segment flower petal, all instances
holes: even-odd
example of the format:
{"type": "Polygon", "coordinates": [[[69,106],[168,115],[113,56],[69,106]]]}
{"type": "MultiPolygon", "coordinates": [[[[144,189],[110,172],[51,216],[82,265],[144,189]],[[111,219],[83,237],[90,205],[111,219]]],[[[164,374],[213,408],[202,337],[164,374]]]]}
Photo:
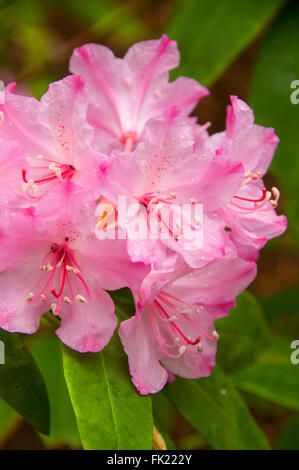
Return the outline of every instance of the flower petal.
{"type": "Polygon", "coordinates": [[[64,304],[61,314],[62,319],[61,326],[56,331],[57,336],[68,346],[82,353],[87,352],[97,352],[103,349],[109,341],[112,336],[117,324],[117,318],[114,313],[114,305],[112,300],[108,294],[93,283],[89,282],[89,286],[91,293],[91,302],[84,302],[76,301],[72,303],[68,303],[64,304]]]}
{"type": "Polygon", "coordinates": [[[29,334],[36,332],[39,326],[40,317],[46,312],[47,308],[39,299],[31,303],[26,300],[27,297],[31,292],[36,293],[40,286],[39,279],[40,274],[39,267],[40,260],[45,253],[43,248],[36,247],[35,251],[28,257],[23,258],[21,263],[16,264],[12,268],[0,273],[0,327],[11,332],[19,332],[29,334]],[[35,269],[36,262],[38,267],[35,269]]]}
{"type": "Polygon", "coordinates": [[[176,297],[181,298],[192,304],[200,303],[210,305],[215,305],[228,303],[234,301],[236,296],[240,294],[252,282],[256,275],[256,264],[237,258],[235,259],[227,259],[217,260],[212,262],[203,268],[195,271],[182,277],[175,281],[169,289],[176,297]]]}
{"type": "Polygon", "coordinates": [[[102,46],[94,44],[88,44],[76,49],[73,54],[70,63],[70,71],[80,74],[86,79],[91,95],[89,114],[90,123],[99,129],[101,133],[111,134],[116,138],[116,142],[128,133],[134,133],[139,138],[147,121],[156,116],[161,116],[171,108],[175,107],[178,113],[188,114],[200,98],[209,92],[194,80],[182,77],[172,83],[168,83],[168,72],[179,64],[179,55],[176,42],[169,39],[165,34],[160,39],[140,42],[132,46],[128,51],[123,60],[116,58],[110,50],[102,46]]]}
{"type": "Polygon", "coordinates": [[[254,124],[254,117],[253,112],[249,106],[243,101],[239,99],[235,96],[231,96],[231,106],[227,107],[226,134],[224,144],[224,153],[231,158],[242,162],[246,172],[250,171],[254,173],[258,171],[264,174],[267,170],[271,162],[279,140],[272,128],[267,128],[254,124]]]}
{"type": "Polygon", "coordinates": [[[150,393],[155,393],[161,390],[167,382],[168,376],[168,372],[159,364],[160,353],[153,337],[150,321],[148,316],[135,316],[121,323],[119,330],[119,334],[126,353],[128,357],[131,376],[133,382],[140,394],[144,395],[150,393]]]}
{"type": "Polygon", "coordinates": [[[3,104],[0,104],[0,109],[4,115],[4,119],[0,126],[0,138],[7,139],[15,141],[26,151],[28,156],[35,156],[43,153],[54,158],[56,153],[53,150],[53,143],[50,135],[44,127],[37,120],[40,104],[35,98],[13,94],[12,86],[8,85],[5,90],[5,99],[3,104]]]}

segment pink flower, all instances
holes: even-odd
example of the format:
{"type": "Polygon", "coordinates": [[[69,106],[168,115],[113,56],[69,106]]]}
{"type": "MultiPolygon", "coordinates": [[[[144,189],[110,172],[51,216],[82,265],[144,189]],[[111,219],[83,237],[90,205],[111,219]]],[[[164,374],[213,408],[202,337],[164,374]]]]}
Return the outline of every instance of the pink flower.
{"type": "Polygon", "coordinates": [[[89,122],[97,128],[99,141],[103,139],[110,140],[112,147],[120,148],[120,141],[126,143],[126,150],[130,150],[132,146],[139,138],[147,121],[151,118],[164,115],[169,109],[174,107],[182,114],[187,115],[195,106],[200,98],[208,94],[208,90],[192,79],[180,77],[172,83],[168,83],[168,72],[179,65],[179,54],[176,43],[164,35],[158,40],[145,41],[136,44],[131,47],[123,59],[116,58],[108,48],[95,44],[88,44],[75,49],[70,62],[70,68],[71,72],[82,75],[86,80],[89,88],[90,98],[90,103],[88,115],[89,122]]]}
{"type": "Polygon", "coordinates": [[[35,207],[30,207],[21,211],[8,211],[2,219],[0,236],[3,248],[0,257],[0,265],[2,269],[0,273],[0,327],[11,332],[33,333],[38,329],[40,318],[46,311],[51,310],[53,314],[61,317],[61,325],[56,333],[65,344],[81,352],[101,350],[108,342],[113,333],[117,323],[112,300],[103,289],[112,290],[127,286],[137,290],[148,270],[143,264],[133,264],[128,257],[123,240],[107,240],[99,241],[94,234],[94,218],[96,203],[87,192],[70,182],[66,181],[57,186],[55,191],[48,192],[35,207]]]}
{"type": "Polygon", "coordinates": [[[13,94],[14,84],[8,85],[3,93],[4,97],[1,101],[0,108],[3,118],[0,128],[0,138],[6,141],[14,141],[23,150],[23,165],[21,169],[15,158],[10,168],[10,178],[22,187],[24,193],[31,197],[42,194],[59,181],[71,180],[82,186],[93,190],[98,197],[98,190],[101,174],[99,157],[96,151],[92,149],[90,142],[93,131],[86,121],[87,99],[85,94],[83,80],[77,76],[69,76],[62,80],[51,84],[47,93],[42,97],[40,102],[31,97],[17,95],[13,94]]]}
{"type": "Polygon", "coordinates": [[[0,182],[1,186],[0,197],[0,203],[1,209],[7,205],[16,205],[22,204],[23,194],[21,187],[21,180],[22,170],[26,161],[26,155],[23,149],[15,142],[0,138],[0,146],[1,150],[0,155],[0,182]]]}
{"type": "Polygon", "coordinates": [[[185,117],[177,116],[173,110],[167,118],[150,120],[146,125],[142,136],[133,152],[120,152],[116,150],[112,153],[110,165],[107,167],[102,187],[104,195],[117,207],[119,196],[126,196],[127,207],[131,212],[126,221],[126,228],[128,240],[128,251],[133,261],[142,261],[148,264],[152,263],[158,268],[167,255],[167,250],[178,252],[191,267],[197,268],[211,261],[216,257],[223,257],[225,253],[225,235],[220,218],[214,212],[229,202],[241,184],[243,171],[241,163],[216,156],[211,158],[195,151],[198,144],[197,134],[203,130],[185,117]],[[135,226],[146,227],[146,236],[136,236],[135,226]],[[196,212],[200,203],[203,207],[203,221],[196,212]],[[203,223],[203,241],[200,237],[203,223]],[[153,228],[157,224],[158,234],[153,228]],[[155,240],[152,236],[158,235],[155,240]]]}
{"type": "Polygon", "coordinates": [[[210,375],[211,371],[214,367],[218,335],[213,324],[217,319],[228,314],[234,303],[235,297],[248,286],[255,276],[256,272],[256,264],[239,259],[227,259],[213,262],[203,268],[184,275],[173,281],[164,283],[157,293],[157,279],[160,273],[151,273],[144,282],[140,294],[143,299],[143,303],[137,302],[137,310],[135,316],[121,323],[119,333],[128,358],[133,383],[141,394],[155,393],[163,388],[169,377],[169,372],[187,378],[197,378],[210,375]],[[144,284],[148,284],[152,279],[154,288],[150,293],[146,285],[146,302],[144,298],[144,284]]]}
{"type": "Polygon", "coordinates": [[[286,230],[287,220],[285,216],[278,216],[275,211],[279,197],[279,192],[276,187],[269,191],[265,188],[262,179],[270,164],[279,140],[272,128],[267,128],[254,124],[254,116],[252,111],[246,103],[234,96],[231,96],[231,104],[228,108],[225,132],[213,135],[207,145],[212,153],[241,162],[244,168],[242,183],[234,195],[230,203],[217,212],[224,220],[230,232],[230,237],[236,245],[240,255],[251,260],[256,259],[258,250],[262,248],[268,239],[278,236],[286,230]]]}

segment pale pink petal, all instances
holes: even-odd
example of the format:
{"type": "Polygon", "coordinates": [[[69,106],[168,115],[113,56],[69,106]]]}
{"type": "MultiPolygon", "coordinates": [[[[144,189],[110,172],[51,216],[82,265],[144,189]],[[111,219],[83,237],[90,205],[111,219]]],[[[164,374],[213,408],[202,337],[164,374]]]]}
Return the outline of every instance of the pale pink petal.
{"type": "Polygon", "coordinates": [[[182,77],[175,82],[168,84],[168,72],[179,65],[179,55],[176,42],[170,40],[165,34],[158,40],[146,41],[138,43],[131,47],[124,58],[132,72],[132,86],[134,93],[132,114],[132,129],[139,135],[141,134],[144,126],[150,118],[161,115],[168,109],[176,107],[180,113],[182,110],[186,115],[191,111],[201,97],[209,93],[208,91],[194,80],[186,79],[182,77]]]}
{"type": "Polygon", "coordinates": [[[50,135],[44,127],[37,120],[39,109],[39,103],[35,98],[13,94],[13,88],[8,85],[5,90],[5,102],[0,105],[0,109],[3,113],[4,119],[0,126],[0,138],[7,139],[15,141],[26,151],[28,156],[34,156],[43,153],[54,158],[55,154],[53,147],[53,143],[50,135]]]}
{"type": "Polygon", "coordinates": [[[0,200],[0,204],[10,204],[23,196],[22,189],[22,169],[26,163],[26,154],[20,146],[16,143],[8,140],[0,139],[0,145],[1,149],[0,156],[0,181],[1,185],[0,200]]]}
{"type": "MultiPolygon", "coordinates": [[[[187,77],[178,77],[174,82],[166,83],[168,84],[159,91],[154,97],[152,105],[156,111],[155,115],[152,111],[153,116],[162,114],[173,107],[180,113],[187,115],[192,111],[202,97],[206,96],[210,93],[208,90],[195,80],[187,77]]],[[[142,114],[146,116],[145,112],[142,114]]]]}
{"type": "Polygon", "coordinates": [[[175,189],[178,197],[182,196],[186,194],[194,199],[196,203],[203,204],[203,208],[205,212],[210,212],[222,207],[230,201],[240,186],[243,179],[244,172],[242,164],[239,162],[235,162],[227,158],[217,158],[212,159],[204,172],[196,178],[196,175],[190,180],[188,185],[186,184],[175,189]]]}
{"type": "Polygon", "coordinates": [[[31,303],[26,300],[30,293],[36,293],[40,286],[40,273],[39,264],[34,268],[35,264],[39,262],[44,254],[44,249],[37,246],[30,256],[23,257],[17,264],[16,258],[14,265],[5,271],[0,273],[0,327],[11,332],[19,332],[29,334],[34,333],[39,327],[40,317],[47,311],[47,307],[43,303],[38,300],[35,302],[31,303]]]}
{"type": "Polygon", "coordinates": [[[177,297],[181,298],[190,303],[199,303],[211,305],[224,304],[234,301],[235,297],[248,287],[248,285],[252,282],[256,275],[256,264],[238,258],[236,259],[225,259],[214,261],[204,267],[178,279],[167,289],[177,297]]]}
{"type": "Polygon", "coordinates": [[[138,290],[145,276],[149,273],[150,267],[141,262],[133,262],[129,256],[127,250],[127,240],[123,239],[106,239],[100,240],[90,238],[80,244],[80,266],[85,273],[98,279],[99,284],[103,289],[110,290],[116,290],[124,287],[128,287],[134,290],[138,290]]]}
{"type": "Polygon", "coordinates": [[[140,289],[136,295],[136,302],[140,308],[141,307],[151,304],[160,291],[164,286],[169,284],[179,277],[188,272],[190,272],[190,268],[186,264],[181,256],[169,250],[159,270],[152,268],[149,274],[145,278],[140,289]]]}
{"type": "Polygon", "coordinates": [[[162,115],[171,108],[175,107],[178,113],[188,114],[200,98],[208,93],[206,89],[193,80],[182,77],[172,83],[168,83],[168,72],[179,64],[179,54],[176,43],[164,35],[158,40],[145,41],[133,45],[128,51],[123,60],[116,58],[110,50],[102,46],[94,44],[88,44],[76,49],[73,54],[70,63],[70,70],[74,73],[80,74],[86,79],[91,95],[88,117],[90,123],[98,129],[102,135],[115,137],[115,145],[118,146],[118,142],[130,132],[138,138],[142,134],[144,126],[149,119],[162,115]]]}
{"type": "MultiPolygon", "coordinates": [[[[73,166],[75,171],[71,180],[84,187],[93,190],[98,198],[100,195],[99,182],[102,177],[102,173],[101,166],[104,161],[103,157],[90,146],[93,138],[93,131],[91,127],[87,122],[87,115],[88,97],[84,85],[83,79],[79,76],[72,75],[51,84],[47,93],[42,97],[40,107],[38,119],[48,131],[53,140],[53,147],[55,148],[56,160],[60,163],[65,163],[73,166]]],[[[108,147],[102,142],[102,152],[107,151],[108,147]]]]}
{"type": "Polygon", "coordinates": [[[237,244],[251,246],[256,249],[261,249],[268,239],[278,236],[284,232],[287,226],[287,219],[283,216],[278,216],[270,201],[262,199],[265,191],[263,182],[258,179],[240,187],[233,198],[230,204],[229,204],[217,212],[225,221],[230,231],[231,236],[237,244]],[[258,204],[253,202],[259,200],[258,204]]]}
{"type": "MultiPolygon", "coordinates": [[[[186,378],[197,378],[209,376],[216,362],[217,340],[206,338],[203,334],[201,337],[201,343],[204,350],[200,353],[191,353],[187,351],[178,358],[172,358],[164,354],[161,360],[162,365],[174,374],[186,378]]],[[[214,329],[215,313],[213,308],[209,309],[206,308],[206,311],[199,314],[197,316],[193,315],[192,318],[193,322],[199,325],[207,334],[212,335],[214,329]]],[[[185,334],[193,340],[195,340],[198,335],[198,331],[186,320],[182,319],[178,324],[185,334]]]]}
{"type": "MultiPolygon", "coordinates": [[[[126,321],[122,322],[120,327],[119,332],[124,348],[129,360],[129,364],[132,381],[141,394],[156,393],[162,389],[168,380],[169,372],[188,378],[197,378],[210,375],[211,371],[215,364],[215,359],[217,343],[212,336],[214,329],[214,320],[223,315],[223,308],[208,307],[204,313],[196,316],[192,315],[193,322],[197,323],[212,339],[202,336],[201,343],[203,347],[203,353],[196,352],[196,348],[193,352],[186,351],[180,356],[176,354],[177,349],[173,349],[173,354],[177,357],[171,357],[163,352],[158,343],[153,331],[150,315],[150,308],[148,307],[141,312],[137,312],[137,315],[126,321]]],[[[189,323],[187,319],[181,318],[177,324],[192,341],[198,337],[198,331],[189,323]]],[[[160,331],[166,342],[170,343],[174,339],[169,335],[168,324],[164,330],[162,324],[160,331]]]]}
{"type": "Polygon", "coordinates": [[[254,173],[258,171],[264,174],[267,170],[271,162],[279,140],[272,128],[267,128],[254,124],[254,117],[253,112],[249,106],[243,101],[239,99],[235,96],[231,96],[231,106],[228,106],[226,128],[226,137],[224,143],[224,153],[231,158],[242,162],[246,172],[250,171],[254,173]]]}
{"type": "MultiPolygon", "coordinates": [[[[224,257],[226,252],[225,239],[221,222],[218,218],[213,215],[203,213],[203,224],[198,228],[199,232],[202,232],[202,238],[200,238],[200,233],[193,238],[185,237],[181,237],[176,241],[172,236],[162,242],[168,247],[180,254],[185,261],[191,268],[196,269],[201,268],[215,259],[222,258],[224,257]]],[[[192,236],[192,231],[189,232],[192,236]]]]}
{"type": "Polygon", "coordinates": [[[69,76],[62,80],[50,84],[49,89],[41,99],[38,117],[38,121],[47,129],[53,140],[55,151],[59,161],[68,163],[76,166],[78,153],[83,150],[81,140],[84,135],[84,131],[88,126],[86,122],[87,104],[87,99],[84,92],[84,84],[82,79],[78,76],[69,76]]]}
{"type": "Polygon", "coordinates": [[[128,357],[131,377],[133,382],[140,394],[144,395],[150,393],[155,393],[161,390],[167,382],[168,374],[166,370],[159,362],[161,355],[152,333],[150,321],[148,314],[141,317],[135,316],[121,323],[119,330],[119,334],[126,353],[128,357]]]}
{"type": "Polygon", "coordinates": [[[126,120],[130,118],[128,114],[129,108],[129,91],[131,72],[125,63],[120,59],[116,58],[112,52],[107,48],[103,46],[95,44],[87,44],[83,46],[75,49],[70,61],[70,71],[74,73],[82,75],[86,80],[91,94],[91,100],[90,121],[99,128],[107,131],[116,137],[121,138],[126,120]]]}
{"type": "Polygon", "coordinates": [[[95,281],[91,282],[89,280],[89,284],[91,295],[91,302],[84,302],[76,301],[72,303],[68,303],[64,304],[61,314],[62,319],[61,326],[56,331],[57,336],[69,347],[82,353],[87,352],[97,352],[103,349],[109,341],[112,336],[117,324],[117,318],[114,313],[114,305],[112,300],[108,294],[97,286],[95,281]]]}
{"type": "MultiPolygon", "coordinates": [[[[227,225],[231,231],[230,233],[231,237],[241,250],[247,246],[250,251],[250,245],[253,249],[260,250],[268,240],[284,233],[287,227],[287,221],[286,217],[282,215],[278,216],[273,208],[268,203],[265,207],[265,211],[253,211],[250,213],[237,213],[231,210],[225,209],[221,210],[219,213],[227,223],[227,225]]],[[[255,256],[255,251],[251,255],[255,256]]],[[[247,253],[250,257],[251,253],[247,253]]]]}
{"type": "Polygon", "coordinates": [[[195,140],[194,133],[195,127],[193,123],[190,119],[182,117],[178,117],[175,112],[171,112],[166,119],[153,119],[147,123],[141,140],[138,145],[136,152],[136,162],[143,175],[143,179],[139,182],[141,195],[145,193],[157,190],[165,191],[182,184],[185,180],[187,182],[197,169],[195,168],[200,168],[200,162],[197,162],[197,158],[193,157],[193,148],[195,140]]]}

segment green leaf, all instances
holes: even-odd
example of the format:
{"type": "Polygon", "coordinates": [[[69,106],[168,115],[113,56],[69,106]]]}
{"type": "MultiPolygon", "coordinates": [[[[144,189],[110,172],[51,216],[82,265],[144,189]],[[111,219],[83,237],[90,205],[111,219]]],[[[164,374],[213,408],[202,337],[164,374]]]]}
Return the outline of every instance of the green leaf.
{"type": "Polygon", "coordinates": [[[7,404],[4,400],[0,399],[0,445],[1,447],[1,443],[5,438],[9,432],[13,429],[16,424],[20,419],[19,415],[7,404]]]}
{"type": "Polygon", "coordinates": [[[25,347],[21,338],[18,334],[7,333],[6,331],[0,329],[0,340],[4,343],[5,349],[5,364],[0,364],[0,396],[14,409],[39,431],[45,434],[49,434],[49,402],[46,387],[42,376],[30,353],[25,347]]]}
{"type": "Polygon", "coordinates": [[[53,334],[47,336],[42,336],[34,345],[31,351],[33,356],[43,375],[45,380],[49,396],[51,414],[50,417],[50,437],[41,436],[46,445],[56,445],[62,443],[67,444],[73,447],[80,447],[81,443],[75,415],[72,406],[65,381],[63,371],[61,343],[55,335],[53,334]]]}
{"type": "Polygon", "coordinates": [[[215,367],[210,377],[193,380],[187,380],[178,378],[171,384],[166,385],[165,392],[178,409],[189,422],[207,441],[215,449],[245,450],[260,449],[268,449],[269,446],[265,437],[251,415],[244,401],[240,395],[236,390],[230,378],[226,376],[218,367],[215,367]]]}
{"type": "Polygon", "coordinates": [[[298,195],[299,151],[298,125],[299,121],[299,104],[291,103],[291,94],[296,90],[291,88],[292,81],[299,80],[299,50],[298,46],[299,40],[299,2],[294,2],[285,10],[272,27],[261,49],[255,72],[254,71],[250,102],[255,112],[257,123],[267,126],[274,127],[280,140],[277,151],[270,169],[277,178],[282,194],[283,211],[287,214],[289,223],[288,234],[292,239],[293,245],[299,248],[299,199],[298,195]]]}
{"type": "Polygon", "coordinates": [[[151,401],[150,396],[140,396],[130,381],[130,376],[127,363],[127,358],[116,333],[110,342],[103,351],[93,354],[89,353],[81,354],[65,347],[63,354],[65,376],[71,399],[76,415],[83,446],[86,449],[112,450],[151,449],[153,428],[151,401]]]}
{"type": "Polygon", "coordinates": [[[135,314],[135,304],[134,299],[131,292],[129,288],[124,288],[114,291],[109,291],[109,295],[110,295],[115,304],[116,310],[116,314],[118,315],[120,322],[127,319],[135,314]]]}
{"type": "Polygon", "coordinates": [[[296,414],[287,424],[283,430],[281,434],[279,439],[278,448],[282,450],[299,450],[299,414],[296,414]]]}
{"type": "Polygon", "coordinates": [[[259,358],[258,362],[233,376],[234,382],[237,387],[243,390],[257,395],[275,403],[299,410],[299,365],[292,364],[290,358],[291,354],[294,350],[290,348],[290,342],[278,337],[272,339],[271,345],[259,358]]]}
{"type": "Polygon", "coordinates": [[[174,7],[172,17],[167,32],[170,37],[177,40],[181,54],[181,65],[174,75],[185,75],[194,77],[207,86],[215,81],[235,58],[255,37],[269,21],[285,0],[244,0],[240,1],[230,0],[176,0],[174,7]]]}
{"type": "Polygon", "coordinates": [[[217,360],[224,370],[229,373],[235,372],[254,362],[258,356],[268,345],[270,337],[270,332],[266,323],[262,309],[258,301],[250,292],[245,292],[237,298],[237,307],[233,309],[228,317],[218,320],[216,324],[216,328],[220,335],[217,353],[217,360]]]}

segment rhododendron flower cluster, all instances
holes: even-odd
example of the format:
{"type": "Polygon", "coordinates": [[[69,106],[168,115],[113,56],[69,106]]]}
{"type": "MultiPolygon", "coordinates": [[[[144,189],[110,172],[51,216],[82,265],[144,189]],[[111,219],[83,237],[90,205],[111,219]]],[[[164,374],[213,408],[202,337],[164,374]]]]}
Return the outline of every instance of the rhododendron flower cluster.
{"type": "Polygon", "coordinates": [[[122,60],[105,47],[92,43],[75,49],[70,61],[71,75],[51,85],[40,101],[14,93],[14,84],[7,85],[0,93],[0,178],[0,242],[0,327],[10,332],[33,333],[38,329],[41,316],[49,310],[62,321],[55,334],[68,346],[83,353],[100,351],[109,341],[117,326],[114,304],[108,292],[125,287],[132,289],[136,307],[135,315],[120,323],[119,334],[128,358],[132,379],[140,394],[157,393],[175,375],[190,378],[208,376],[215,364],[218,335],[214,324],[217,319],[229,314],[236,298],[254,279],[259,251],[269,239],[279,235],[286,229],[286,218],[275,213],[280,193],[277,188],[265,189],[262,179],[270,164],[278,142],[274,130],[255,124],[252,110],[234,95],[228,108],[225,132],[208,134],[209,124],[199,125],[190,113],[208,90],[192,79],[181,77],[169,83],[169,71],[179,65],[179,54],[176,43],[164,35],[158,40],[146,41],[133,45],[122,60]],[[121,203],[124,199],[129,212],[123,217],[121,203]]]}

